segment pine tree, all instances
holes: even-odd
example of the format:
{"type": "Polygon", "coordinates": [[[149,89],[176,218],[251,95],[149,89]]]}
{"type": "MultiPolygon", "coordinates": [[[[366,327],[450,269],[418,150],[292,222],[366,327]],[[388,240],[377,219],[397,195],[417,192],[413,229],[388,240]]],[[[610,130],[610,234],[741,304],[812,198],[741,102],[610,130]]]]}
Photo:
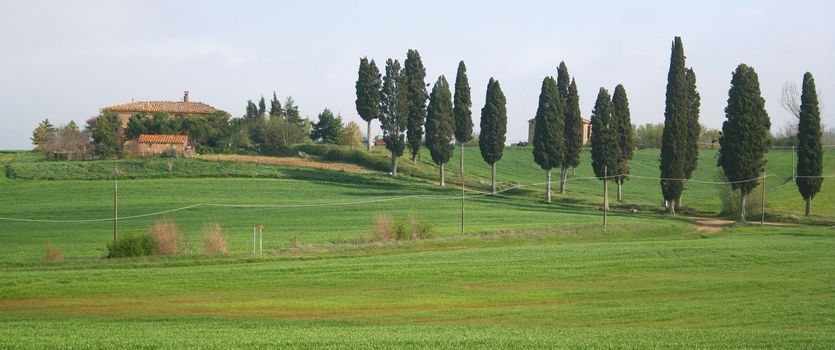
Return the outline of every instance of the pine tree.
{"type": "Polygon", "coordinates": [[[44,119],[44,120],[40,122],[36,129],[33,132],[32,136],[30,140],[35,147],[34,148],[35,151],[43,151],[46,144],[51,136],[56,132],[56,128],[50,123],[48,119],[44,119]]]}
{"type": "Polygon", "coordinates": [[[688,103],[684,52],[680,37],[675,37],[672,50],[668,75],[666,94],[665,119],[662,141],[660,166],[661,174],[661,187],[664,198],[669,204],[670,213],[675,214],[676,203],[681,196],[685,174],[685,163],[687,159],[687,149],[686,144],[688,129],[688,103]]]}
{"type": "Polygon", "coordinates": [[[313,124],[313,130],[309,137],[314,141],[319,141],[326,144],[336,144],[340,135],[343,131],[343,125],[341,116],[335,116],[327,107],[318,116],[318,121],[313,124]]]}
{"type": "MultiPolygon", "coordinates": [[[[687,88],[687,139],[686,137],[687,146],[686,159],[684,165],[684,179],[690,179],[698,164],[699,146],[698,144],[701,131],[701,126],[699,122],[700,106],[700,96],[697,90],[695,73],[691,67],[685,72],[685,76],[687,88]]],[[[680,194],[677,204],[680,207],[682,203],[680,194]]]]}
{"type": "Polygon", "coordinates": [[[464,61],[460,61],[457,71],[455,83],[455,89],[453,106],[454,110],[454,116],[455,138],[460,146],[460,162],[459,173],[463,178],[464,172],[464,144],[472,139],[473,125],[471,107],[472,107],[471,96],[471,90],[469,84],[464,61]]]}
{"type": "Polygon", "coordinates": [[[425,128],[426,130],[426,145],[434,162],[440,166],[440,186],[445,186],[444,165],[448,162],[452,155],[453,150],[454,122],[452,99],[449,84],[442,74],[433,87],[430,97],[425,128]]]}
{"type": "Polygon", "coordinates": [[[535,127],[533,141],[533,155],[536,162],[546,173],[546,202],[551,204],[551,172],[554,167],[562,166],[565,148],[564,139],[564,99],[559,91],[556,80],[552,77],[546,77],[543,81],[537,111],[535,117],[535,127]]]}
{"type": "Polygon", "coordinates": [[[506,103],[506,99],[501,89],[499,82],[491,78],[488,83],[485,102],[485,106],[481,110],[480,130],[479,139],[479,146],[482,157],[485,162],[491,165],[491,170],[492,178],[491,185],[493,194],[497,194],[496,179],[496,162],[501,159],[506,138],[507,118],[506,103]]]}
{"type": "Polygon", "coordinates": [[[246,110],[245,119],[252,123],[256,122],[258,119],[259,112],[258,111],[258,106],[250,100],[248,100],[246,110]]]}
{"type": "Polygon", "coordinates": [[[428,94],[426,90],[425,77],[425,69],[423,65],[418,51],[410,49],[407,53],[407,57],[404,63],[404,68],[406,79],[405,83],[408,100],[407,140],[411,155],[413,163],[418,156],[424,132],[423,129],[427,112],[426,105],[428,94]]]}
{"type": "Polygon", "coordinates": [[[381,84],[380,80],[381,76],[374,60],[369,61],[366,57],[361,58],[358,73],[358,79],[355,85],[356,93],[356,99],[355,103],[357,112],[362,119],[367,122],[367,150],[370,151],[371,147],[371,137],[370,135],[371,121],[379,117],[381,112],[380,109],[380,92],[381,84]]]}
{"type": "Polygon", "coordinates": [[[617,201],[623,201],[622,187],[630,172],[629,160],[632,160],[634,147],[633,134],[634,133],[631,121],[628,98],[624,87],[620,84],[616,86],[612,99],[613,110],[612,111],[612,129],[617,140],[620,156],[618,162],[617,167],[612,174],[619,175],[614,179],[617,185],[617,201]]]}
{"type": "Polygon", "coordinates": [[[757,74],[754,69],[744,64],[740,64],[733,73],[729,93],[728,104],[725,109],[726,119],[722,127],[722,132],[719,139],[720,147],[717,165],[722,167],[726,177],[731,183],[732,188],[740,191],[739,198],[739,223],[745,223],[745,196],[757,186],[762,172],[766,163],[765,157],[769,144],[768,136],[771,122],[764,106],[764,100],[761,95],[757,74]]]}
{"type": "MultiPolygon", "coordinates": [[[[583,122],[579,105],[579,96],[576,83],[573,78],[568,88],[568,94],[566,99],[564,127],[565,153],[562,166],[560,192],[564,194],[567,186],[567,176],[569,168],[576,168],[580,163],[580,155],[583,144],[583,122]]],[[[565,75],[568,74],[566,69],[565,75]]],[[[559,77],[558,79],[558,87],[559,85],[559,77]]]]}
{"type": "Polygon", "coordinates": [[[810,72],[804,73],[798,128],[798,143],[797,154],[798,158],[796,183],[799,191],[805,201],[805,216],[811,215],[811,201],[820,190],[822,183],[822,166],[823,168],[820,116],[820,112],[814,78],[810,72]]]}
{"type": "Polygon", "coordinates": [[[381,112],[380,122],[386,147],[391,153],[391,171],[392,175],[397,175],[397,162],[399,157],[403,155],[406,146],[404,133],[406,129],[408,113],[408,103],[406,93],[404,73],[398,60],[387,59],[385,69],[386,73],[383,79],[381,95],[381,112]]]}

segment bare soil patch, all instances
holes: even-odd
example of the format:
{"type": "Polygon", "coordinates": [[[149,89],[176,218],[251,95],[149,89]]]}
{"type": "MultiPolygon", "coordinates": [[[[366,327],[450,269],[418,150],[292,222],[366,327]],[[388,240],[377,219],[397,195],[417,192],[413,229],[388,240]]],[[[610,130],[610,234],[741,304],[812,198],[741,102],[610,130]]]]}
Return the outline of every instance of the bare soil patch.
{"type": "Polygon", "coordinates": [[[359,166],[352,164],[319,161],[306,158],[285,157],[252,156],[238,155],[208,155],[202,156],[198,159],[214,161],[229,161],[233,162],[257,164],[276,165],[292,167],[307,168],[342,171],[354,173],[367,173],[368,170],[359,166]]]}

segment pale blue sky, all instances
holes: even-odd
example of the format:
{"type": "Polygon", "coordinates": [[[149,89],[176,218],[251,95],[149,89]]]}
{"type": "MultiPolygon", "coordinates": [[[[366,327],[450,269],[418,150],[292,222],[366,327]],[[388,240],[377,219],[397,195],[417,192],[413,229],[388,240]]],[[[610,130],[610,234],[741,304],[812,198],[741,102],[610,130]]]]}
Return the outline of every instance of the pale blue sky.
{"type": "Polygon", "coordinates": [[[240,117],[247,101],[277,92],[278,96],[293,95],[303,114],[314,118],[326,106],[347,119],[359,121],[354,108],[354,85],[359,57],[367,56],[382,64],[389,57],[403,59],[408,48],[419,49],[427,70],[427,82],[434,82],[441,73],[453,82],[458,60],[466,60],[474,102],[474,119],[477,127],[487,82],[491,75],[500,81],[508,101],[508,142],[526,139],[526,121],[534,115],[542,77],[556,74],[556,66],[564,59],[580,87],[582,116],[588,117],[598,88],[624,84],[629,96],[634,123],[663,122],[664,96],[671,41],[676,34],[683,37],[688,66],[695,68],[702,100],[702,123],[716,128],[722,125],[731,72],[742,61],[756,68],[774,129],[781,127],[790,116],[779,105],[780,88],[789,79],[799,84],[805,71],[814,73],[824,106],[823,122],[833,127],[830,108],[835,108],[835,23],[829,18],[835,11],[831,1],[639,1],[619,2],[589,1],[560,2],[420,1],[262,2],[160,1],[0,1],[0,123],[0,149],[28,149],[30,133],[40,119],[49,118],[55,125],[74,120],[81,123],[102,107],[137,100],[177,100],[189,89],[192,101],[201,101],[240,117]]]}

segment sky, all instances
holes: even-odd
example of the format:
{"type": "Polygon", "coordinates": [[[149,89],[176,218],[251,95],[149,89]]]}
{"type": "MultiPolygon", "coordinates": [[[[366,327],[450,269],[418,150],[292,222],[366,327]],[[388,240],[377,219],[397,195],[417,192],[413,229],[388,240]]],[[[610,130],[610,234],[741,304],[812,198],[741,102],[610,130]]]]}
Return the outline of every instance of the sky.
{"type": "MultiPolygon", "coordinates": [[[[626,86],[633,124],[663,123],[665,86],[673,37],[682,36],[688,66],[695,70],[702,102],[701,122],[710,127],[721,128],[732,71],[742,62],[756,69],[774,132],[779,131],[792,116],[780,106],[781,88],[788,81],[800,86],[804,72],[813,72],[820,95],[823,123],[832,128],[835,91],[835,24],[829,17],[835,12],[835,1],[432,1],[148,1],[0,1],[0,149],[31,149],[31,132],[44,117],[59,126],[73,120],[81,124],[103,107],[135,101],[180,100],[184,90],[190,91],[190,100],[203,102],[236,116],[244,115],[246,101],[277,94],[282,101],[291,94],[303,114],[314,119],[326,107],[365,128],[355,109],[355,84],[360,57],[375,59],[382,71],[386,58],[404,59],[408,49],[418,49],[426,69],[428,83],[434,83],[441,74],[453,83],[459,60],[465,61],[472,90],[474,123],[477,131],[488,79],[498,79],[507,98],[508,142],[527,140],[527,121],[535,115],[542,78],[554,75],[561,60],[578,83],[582,115],[588,118],[600,87],[613,91],[617,83],[626,86]]],[[[374,121],[372,133],[379,133],[379,123],[374,121]]]]}

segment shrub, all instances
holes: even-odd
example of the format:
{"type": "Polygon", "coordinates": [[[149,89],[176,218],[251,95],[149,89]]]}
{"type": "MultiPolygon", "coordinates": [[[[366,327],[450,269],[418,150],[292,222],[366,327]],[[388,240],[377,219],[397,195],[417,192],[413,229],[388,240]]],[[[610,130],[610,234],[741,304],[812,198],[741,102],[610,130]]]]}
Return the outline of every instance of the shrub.
{"type": "Polygon", "coordinates": [[[51,244],[47,243],[44,247],[45,259],[47,262],[54,263],[60,263],[63,259],[63,255],[61,251],[55,246],[51,244]]]}
{"type": "Polygon", "coordinates": [[[431,234],[432,225],[428,223],[420,221],[415,214],[410,214],[410,238],[413,240],[417,240],[429,238],[431,234]]]}
{"type": "Polygon", "coordinates": [[[383,242],[391,241],[394,237],[395,233],[395,226],[392,217],[388,215],[384,214],[377,214],[374,218],[373,231],[375,236],[373,240],[383,242]]]}
{"type": "Polygon", "coordinates": [[[394,221],[391,216],[384,214],[377,214],[374,219],[374,224],[373,228],[374,236],[370,241],[379,242],[388,242],[394,240],[418,240],[430,237],[432,227],[429,223],[422,222],[413,214],[409,216],[409,221],[394,221]]]}
{"type": "Polygon", "coordinates": [[[203,232],[204,234],[204,252],[208,254],[225,253],[227,252],[227,247],[225,238],[223,234],[222,229],[219,223],[212,223],[204,226],[203,232]]]}
{"type": "Polygon", "coordinates": [[[107,244],[108,254],[107,258],[115,258],[132,257],[152,255],[155,250],[155,245],[148,235],[135,235],[127,234],[122,236],[115,241],[112,241],[107,244]]]}
{"type": "Polygon", "coordinates": [[[155,251],[157,254],[164,255],[173,255],[178,253],[181,249],[181,242],[180,235],[175,225],[169,219],[163,219],[155,222],[154,226],[150,230],[148,235],[154,243],[155,251]]]}

